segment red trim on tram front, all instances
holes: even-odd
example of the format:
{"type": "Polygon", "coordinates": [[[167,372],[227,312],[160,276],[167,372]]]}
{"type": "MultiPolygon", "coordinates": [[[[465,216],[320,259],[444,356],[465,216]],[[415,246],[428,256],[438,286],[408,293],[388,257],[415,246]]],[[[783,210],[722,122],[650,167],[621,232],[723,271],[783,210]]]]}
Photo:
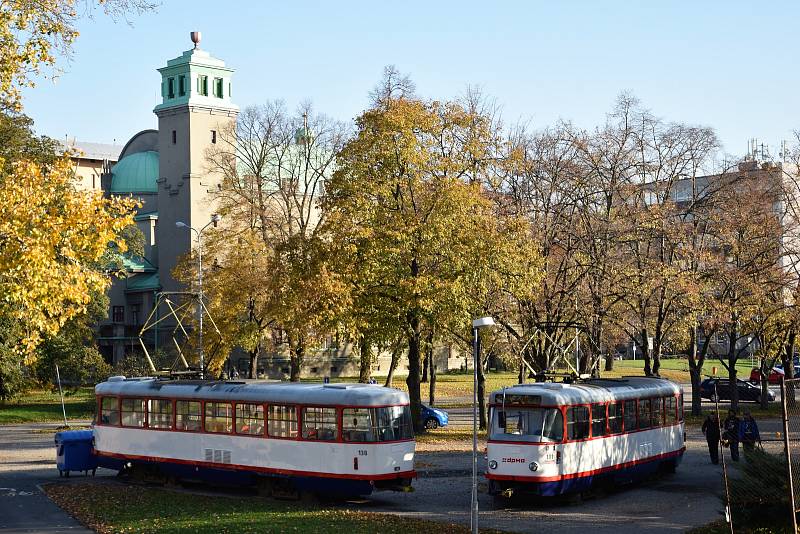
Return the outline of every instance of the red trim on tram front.
{"type": "Polygon", "coordinates": [[[485,475],[487,479],[496,480],[506,480],[528,482],[551,482],[586,477],[623,469],[650,462],[682,455],[686,449],[684,445],[681,449],[641,459],[587,471],[553,476],[517,475],[500,475],[487,472],[485,475]]]}
{"type": "Polygon", "coordinates": [[[159,457],[124,454],[94,450],[96,455],[125,460],[134,460],[161,463],[169,463],[230,470],[245,471],[296,476],[304,476],[326,478],[368,480],[388,480],[398,478],[416,478],[417,474],[415,470],[373,475],[348,474],[330,473],[272,468],[234,464],[226,464],[194,460],[189,460],[159,457]]]}

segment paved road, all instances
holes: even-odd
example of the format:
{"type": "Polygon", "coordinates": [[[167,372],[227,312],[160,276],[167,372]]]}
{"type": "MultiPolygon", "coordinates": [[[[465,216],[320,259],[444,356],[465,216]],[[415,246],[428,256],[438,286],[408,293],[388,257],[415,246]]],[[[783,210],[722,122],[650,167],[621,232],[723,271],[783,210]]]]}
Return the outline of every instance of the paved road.
{"type": "MultiPolygon", "coordinates": [[[[679,532],[720,518],[721,469],[709,463],[703,438],[697,430],[690,429],[687,455],[676,474],[572,505],[554,502],[534,503],[527,501],[497,508],[485,491],[485,483],[481,477],[480,509],[481,525],[516,532],[540,532],[552,530],[578,533],[590,528],[594,532],[614,534],[649,532],[679,532]]],[[[56,507],[37,489],[37,483],[57,481],[51,432],[56,425],[17,425],[0,428],[0,486],[12,489],[0,490],[0,533],[45,532],[88,532],[56,507]]],[[[383,512],[450,522],[469,523],[470,457],[469,452],[418,452],[417,462],[420,475],[411,494],[380,492],[360,503],[344,505],[366,511],[383,512]]],[[[110,477],[112,473],[99,470],[97,476],[110,477]]],[[[479,469],[486,470],[482,454],[479,469]]]]}
{"type": "Polygon", "coordinates": [[[9,534],[41,532],[54,533],[91,533],[50,501],[37,486],[40,482],[58,480],[58,473],[55,467],[55,451],[52,432],[45,433],[45,429],[51,429],[53,433],[58,424],[42,425],[44,424],[28,425],[0,426],[0,533],[9,534]]]}

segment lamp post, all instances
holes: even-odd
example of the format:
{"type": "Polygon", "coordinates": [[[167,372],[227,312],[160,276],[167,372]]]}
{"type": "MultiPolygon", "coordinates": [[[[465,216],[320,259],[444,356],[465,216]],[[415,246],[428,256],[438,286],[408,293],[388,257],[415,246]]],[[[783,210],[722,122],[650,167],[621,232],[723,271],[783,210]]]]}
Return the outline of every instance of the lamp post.
{"type": "Polygon", "coordinates": [[[473,534],[478,534],[478,506],[477,483],[477,428],[478,410],[477,406],[478,384],[478,372],[480,344],[479,331],[480,329],[494,326],[494,321],[491,315],[473,320],[472,324],[473,332],[473,377],[474,381],[473,386],[473,440],[472,463],[472,483],[470,523],[473,534]]]}
{"type": "Polygon", "coordinates": [[[186,228],[194,232],[197,240],[198,258],[198,279],[199,321],[199,350],[200,372],[200,379],[204,378],[203,318],[204,313],[203,308],[203,293],[202,246],[202,232],[212,225],[216,227],[218,223],[221,219],[221,215],[217,214],[212,214],[211,219],[208,223],[198,230],[181,221],[177,221],[175,224],[177,228],[186,228]]]}

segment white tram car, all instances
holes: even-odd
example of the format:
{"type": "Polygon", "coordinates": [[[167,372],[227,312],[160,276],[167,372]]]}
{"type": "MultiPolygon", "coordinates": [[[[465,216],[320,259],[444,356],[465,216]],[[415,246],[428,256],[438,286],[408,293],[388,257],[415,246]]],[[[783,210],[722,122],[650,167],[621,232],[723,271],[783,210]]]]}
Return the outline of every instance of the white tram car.
{"type": "Polygon", "coordinates": [[[518,385],[493,392],[490,397],[490,427],[487,448],[489,490],[491,494],[509,496],[516,492],[547,496],[583,491],[598,483],[617,485],[630,482],[661,470],[674,471],[680,461],[685,450],[682,389],[677,385],[661,378],[629,377],[621,379],[595,379],[573,383],[538,383],[518,385]]]}
{"type": "Polygon", "coordinates": [[[350,495],[366,495],[377,489],[407,490],[415,476],[413,465],[415,449],[408,397],[406,393],[393,389],[364,384],[313,384],[254,381],[212,381],[113,377],[95,387],[98,416],[94,426],[94,447],[100,466],[120,470],[138,470],[167,477],[213,481],[229,484],[256,484],[270,487],[275,491],[319,491],[350,495]]]}

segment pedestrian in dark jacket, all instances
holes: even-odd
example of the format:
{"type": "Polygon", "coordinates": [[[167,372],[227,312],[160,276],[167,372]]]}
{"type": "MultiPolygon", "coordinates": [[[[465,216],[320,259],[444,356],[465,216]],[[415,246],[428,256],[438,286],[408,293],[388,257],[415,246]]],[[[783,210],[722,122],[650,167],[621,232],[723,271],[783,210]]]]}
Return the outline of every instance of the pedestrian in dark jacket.
{"type": "Polygon", "coordinates": [[[724,443],[726,443],[730,448],[732,461],[739,462],[739,431],[740,421],[733,409],[728,411],[729,413],[723,424],[724,430],[722,438],[724,443]]]}
{"type": "Polygon", "coordinates": [[[702,425],[702,431],[706,438],[709,450],[711,461],[715,465],[719,463],[720,426],[716,414],[709,414],[706,418],[702,425]]]}
{"type": "Polygon", "coordinates": [[[749,411],[745,411],[743,418],[739,425],[739,433],[738,437],[746,454],[753,451],[757,443],[760,443],[760,436],[757,424],[749,411]]]}

